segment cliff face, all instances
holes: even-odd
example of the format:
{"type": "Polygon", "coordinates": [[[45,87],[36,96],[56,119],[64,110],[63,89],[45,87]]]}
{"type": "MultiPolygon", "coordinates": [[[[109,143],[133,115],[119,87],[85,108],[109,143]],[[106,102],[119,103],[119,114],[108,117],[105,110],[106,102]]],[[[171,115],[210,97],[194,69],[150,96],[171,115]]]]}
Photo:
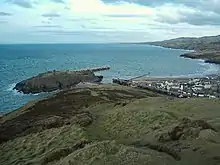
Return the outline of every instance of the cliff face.
{"type": "Polygon", "coordinates": [[[68,90],[58,93],[51,97],[25,106],[0,118],[0,165],[15,165],[19,164],[34,165],[85,165],[89,164],[98,165],[119,165],[123,164],[130,165],[162,165],[166,164],[173,165],[216,165],[220,163],[220,120],[220,104],[219,100],[203,99],[178,99],[162,97],[160,95],[144,90],[115,85],[102,85],[76,89],[68,90]]]}
{"type": "Polygon", "coordinates": [[[69,88],[74,86],[80,83],[81,82],[89,82],[93,83],[97,82],[101,82],[103,78],[102,76],[95,76],[95,75],[92,71],[88,70],[84,71],[53,71],[40,74],[34,77],[28,79],[21,82],[17,83],[14,89],[19,90],[17,91],[22,92],[25,94],[32,93],[49,92],[57,90],[69,88]]]}

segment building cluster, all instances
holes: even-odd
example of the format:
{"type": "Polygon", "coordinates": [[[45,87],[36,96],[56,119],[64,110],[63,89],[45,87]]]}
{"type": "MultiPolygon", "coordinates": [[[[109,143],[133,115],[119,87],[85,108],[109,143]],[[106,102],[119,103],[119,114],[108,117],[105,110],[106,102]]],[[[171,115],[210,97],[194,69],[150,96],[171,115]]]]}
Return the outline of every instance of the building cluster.
{"type": "Polygon", "coordinates": [[[150,79],[138,81],[132,81],[132,86],[144,87],[153,90],[159,91],[168,94],[176,96],[181,98],[196,97],[202,97],[215,98],[220,97],[220,77],[212,76],[208,77],[202,78],[173,78],[164,79],[160,78],[156,79],[150,79]]]}

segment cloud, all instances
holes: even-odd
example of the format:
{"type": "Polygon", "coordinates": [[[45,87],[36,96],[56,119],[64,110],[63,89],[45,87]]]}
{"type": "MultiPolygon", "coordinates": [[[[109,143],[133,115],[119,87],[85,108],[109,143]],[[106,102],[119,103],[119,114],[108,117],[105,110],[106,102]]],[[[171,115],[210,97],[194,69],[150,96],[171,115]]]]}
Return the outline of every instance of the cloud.
{"type": "Polygon", "coordinates": [[[62,26],[58,25],[40,25],[36,26],[33,26],[33,28],[62,28],[62,26]]]}
{"type": "Polygon", "coordinates": [[[200,0],[196,1],[188,0],[153,0],[155,1],[151,0],[101,0],[105,3],[116,4],[114,3],[124,2],[133,3],[145,6],[149,6],[156,7],[161,6],[165,4],[173,4],[178,6],[179,5],[184,5],[190,7],[192,7],[200,9],[204,9],[204,8],[208,9],[213,9],[213,7],[217,7],[220,3],[220,1],[218,0],[200,0]]]}
{"type": "Polygon", "coordinates": [[[189,24],[196,25],[220,25],[220,15],[217,14],[212,12],[204,12],[198,11],[200,12],[197,12],[193,14],[188,14],[187,16],[187,14],[182,18],[179,20],[182,22],[188,22],[189,24]]]}
{"type": "Polygon", "coordinates": [[[181,4],[190,6],[194,6],[199,3],[200,3],[201,0],[200,1],[184,0],[154,0],[156,1],[150,0],[152,1],[148,0],[102,0],[103,2],[109,4],[107,3],[113,4],[123,2],[133,3],[145,6],[150,6],[154,7],[163,5],[164,4],[170,3],[177,4],[181,4]]]}
{"type": "Polygon", "coordinates": [[[12,16],[13,14],[5,12],[0,12],[0,16],[12,16]]]}
{"type": "Polygon", "coordinates": [[[77,15],[101,15],[113,15],[111,14],[120,15],[147,15],[151,14],[151,8],[149,7],[145,7],[134,3],[122,2],[114,4],[105,4],[103,1],[99,0],[79,0],[81,1],[75,0],[71,0],[70,3],[70,8],[74,14],[75,13],[77,15]]]}
{"type": "Polygon", "coordinates": [[[41,21],[42,24],[50,24],[52,23],[48,20],[44,21],[41,21]]]}
{"type": "Polygon", "coordinates": [[[43,17],[50,17],[48,18],[60,17],[60,15],[56,13],[45,13],[47,14],[42,14],[43,17]]]}
{"type": "Polygon", "coordinates": [[[34,1],[30,0],[7,0],[6,2],[14,4],[24,8],[32,8],[34,3],[36,3],[34,1]]]}
{"type": "Polygon", "coordinates": [[[82,33],[81,31],[77,31],[65,30],[55,30],[49,29],[51,30],[37,30],[34,32],[39,33],[45,34],[60,35],[78,35],[82,33]]]}
{"type": "Polygon", "coordinates": [[[7,24],[8,22],[4,20],[0,20],[0,24],[7,24]]]}
{"type": "Polygon", "coordinates": [[[111,17],[126,17],[124,18],[129,17],[135,17],[133,18],[138,17],[146,17],[146,15],[142,15],[128,14],[109,14],[104,16],[111,17]]]}
{"type": "Polygon", "coordinates": [[[62,0],[51,0],[52,2],[59,3],[66,3],[62,0]]]}
{"type": "MultiPolygon", "coordinates": [[[[0,37],[0,41],[6,41],[1,38],[11,38],[11,40],[21,41],[22,40],[29,41],[66,42],[76,42],[80,41],[89,42],[118,42],[151,41],[167,39],[185,36],[191,36],[196,37],[204,35],[215,35],[220,34],[220,12],[219,8],[220,4],[220,0],[201,0],[197,1],[187,0],[158,0],[154,1],[146,0],[6,0],[7,3],[0,2],[0,9],[1,13],[13,13],[13,17],[3,17],[8,23],[4,25],[4,29],[0,27],[0,35],[5,37],[0,37]],[[24,10],[24,8],[28,8],[28,10],[24,10]],[[22,33],[24,37],[20,37],[22,33]]],[[[5,16],[8,14],[0,14],[5,16]]]]}
{"type": "Polygon", "coordinates": [[[196,8],[185,6],[187,5],[179,4],[180,5],[172,4],[166,4],[157,8],[155,13],[156,21],[172,24],[183,23],[188,23],[192,25],[220,25],[219,20],[220,22],[220,16],[219,14],[214,12],[214,11],[203,10],[203,11],[196,8]]]}
{"type": "Polygon", "coordinates": [[[120,33],[117,32],[107,33],[104,31],[95,31],[97,30],[91,31],[87,31],[85,32],[81,31],[63,30],[37,30],[39,31],[34,31],[38,36],[40,35],[47,36],[51,36],[55,37],[55,36],[59,37],[60,40],[62,36],[63,37],[67,37],[69,36],[72,38],[76,38],[78,42],[88,42],[90,43],[95,41],[96,42],[108,43],[115,42],[119,42],[123,40],[124,39],[126,39],[126,41],[130,41],[130,42],[134,41],[138,41],[138,38],[141,36],[146,39],[151,37],[148,33],[144,32],[133,32],[132,36],[130,32],[126,32],[120,31],[120,33]],[[111,37],[110,39],[108,38],[111,37]]]}

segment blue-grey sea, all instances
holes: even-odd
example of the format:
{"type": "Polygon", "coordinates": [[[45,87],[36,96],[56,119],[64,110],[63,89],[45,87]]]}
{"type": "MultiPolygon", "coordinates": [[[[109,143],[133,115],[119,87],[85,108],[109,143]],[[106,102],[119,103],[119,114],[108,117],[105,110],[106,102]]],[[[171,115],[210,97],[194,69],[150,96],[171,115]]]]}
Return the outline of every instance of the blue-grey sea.
{"type": "Polygon", "coordinates": [[[108,71],[104,71],[98,74],[104,75],[104,82],[111,82],[112,78],[130,78],[149,73],[152,76],[181,76],[204,75],[216,73],[220,71],[220,66],[212,64],[207,64],[200,60],[194,60],[182,58],[179,56],[187,51],[181,50],[175,50],[152,46],[135,44],[27,44],[25,45],[0,45],[0,113],[4,112],[8,112],[20,107],[29,101],[49,95],[44,93],[36,95],[25,95],[12,90],[16,83],[45,71],[54,70],[61,70],[87,68],[107,65],[112,68],[108,71]]]}

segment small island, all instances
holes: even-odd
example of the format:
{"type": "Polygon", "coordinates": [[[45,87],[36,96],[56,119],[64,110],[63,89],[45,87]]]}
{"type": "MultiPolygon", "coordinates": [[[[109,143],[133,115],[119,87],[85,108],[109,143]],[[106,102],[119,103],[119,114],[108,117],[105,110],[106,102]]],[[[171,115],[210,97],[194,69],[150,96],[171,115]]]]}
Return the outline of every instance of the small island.
{"type": "Polygon", "coordinates": [[[16,85],[13,90],[17,90],[26,94],[32,93],[33,94],[43,92],[51,92],[57,90],[67,89],[73,87],[82,82],[96,83],[100,83],[102,81],[103,77],[104,76],[95,76],[94,72],[111,69],[108,67],[98,67],[100,68],[82,69],[78,71],[51,71],[43,73],[18,83],[16,85]]]}

